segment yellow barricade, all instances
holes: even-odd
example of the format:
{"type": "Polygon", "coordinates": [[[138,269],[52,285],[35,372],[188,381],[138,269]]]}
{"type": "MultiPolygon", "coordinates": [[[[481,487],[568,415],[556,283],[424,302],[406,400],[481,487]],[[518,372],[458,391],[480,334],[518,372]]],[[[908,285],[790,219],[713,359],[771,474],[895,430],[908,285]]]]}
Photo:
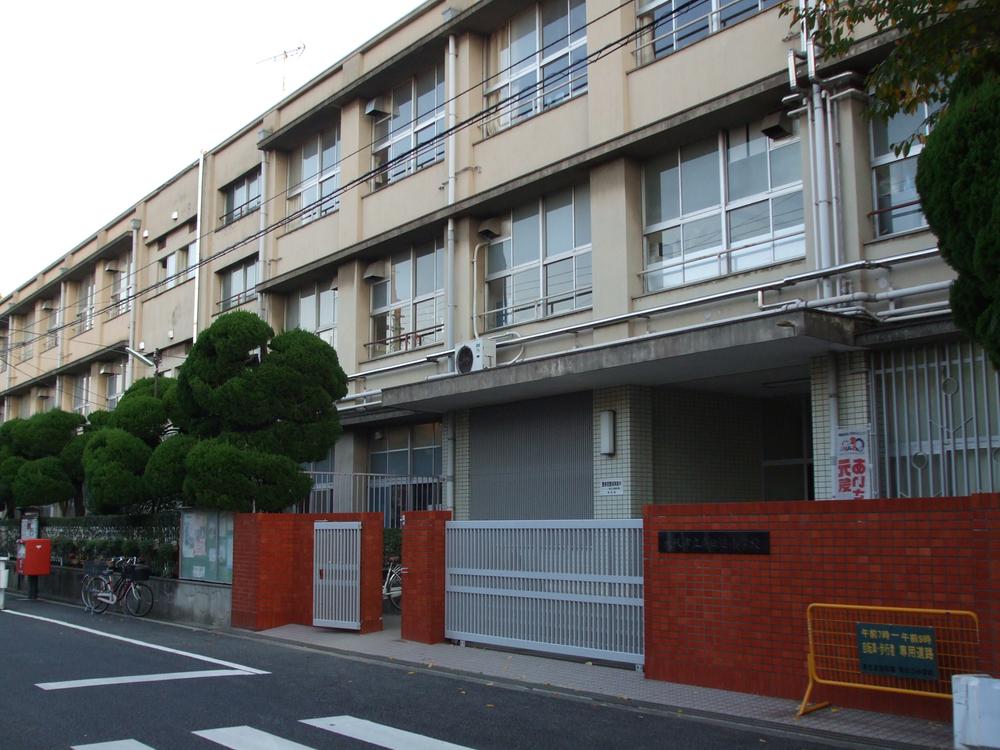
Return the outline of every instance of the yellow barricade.
{"type": "Polygon", "coordinates": [[[801,716],[829,705],[825,702],[808,705],[815,684],[850,687],[894,693],[951,699],[951,675],[977,672],[979,625],[976,613],[965,611],[864,606],[812,603],[807,608],[808,643],[808,686],[797,715],[801,716]]]}

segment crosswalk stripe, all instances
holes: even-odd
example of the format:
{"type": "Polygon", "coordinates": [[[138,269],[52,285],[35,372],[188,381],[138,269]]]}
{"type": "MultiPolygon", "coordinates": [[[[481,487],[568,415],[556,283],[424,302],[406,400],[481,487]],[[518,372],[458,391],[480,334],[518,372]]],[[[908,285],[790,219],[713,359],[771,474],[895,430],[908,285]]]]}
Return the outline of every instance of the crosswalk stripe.
{"type": "Polygon", "coordinates": [[[470,748],[443,741],[346,715],[303,720],[303,723],[391,750],[471,750],[470,748]]]}
{"type": "Polygon", "coordinates": [[[180,680],[227,676],[251,676],[250,673],[240,670],[201,670],[193,671],[99,678],[95,678],[45,683],[39,683],[35,686],[44,690],[57,690],[87,687],[180,680]]]}
{"type": "Polygon", "coordinates": [[[198,731],[192,733],[196,735],[232,750],[314,750],[307,746],[296,743],[246,725],[198,731]]]}
{"type": "Polygon", "coordinates": [[[72,746],[71,750],[154,750],[154,748],[132,739],[122,740],[99,743],[72,746]]]}

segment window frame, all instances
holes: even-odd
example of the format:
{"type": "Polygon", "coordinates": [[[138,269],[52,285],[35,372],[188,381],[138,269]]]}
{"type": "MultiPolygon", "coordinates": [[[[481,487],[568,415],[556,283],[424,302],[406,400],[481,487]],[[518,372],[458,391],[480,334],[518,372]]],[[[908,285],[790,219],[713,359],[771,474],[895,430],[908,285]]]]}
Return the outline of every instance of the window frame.
{"type": "Polygon", "coordinates": [[[386,277],[376,280],[370,287],[370,315],[369,342],[365,345],[369,358],[387,356],[414,349],[437,344],[443,342],[444,317],[444,239],[439,237],[429,242],[410,246],[407,250],[394,253],[384,259],[387,269],[386,277]],[[418,293],[417,258],[429,248],[433,249],[434,287],[430,292],[418,293]],[[395,259],[405,256],[410,266],[409,277],[409,296],[393,301],[395,259]],[[433,304],[434,325],[417,330],[418,306],[433,304]],[[386,290],[385,305],[376,306],[376,290],[384,286],[386,290]],[[378,338],[378,320],[386,316],[385,337],[378,338]],[[391,323],[394,319],[398,325],[394,328],[391,323]]]}
{"type": "MultiPolygon", "coordinates": [[[[302,212],[297,218],[297,224],[302,225],[324,217],[339,210],[341,200],[339,196],[342,152],[342,139],[339,114],[336,123],[329,125],[306,138],[292,151],[287,161],[287,189],[286,194],[287,216],[302,212]],[[301,177],[306,165],[304,157],[306,147],[311,144],[316,147],[315,156],[317,162],[317,171],[309,176],[301,177]],[[332,133],[333,143],[333,156],[331,164],[324,164],[324,137],[332,133]],[[315,198],[310,199],[308,193],[315,189],[315,198]],[[330,191],[326,196],[322,195],[325,188],[330,191]],[[298,176],[298,182],[292,182],[298,176]]],[[[296,225],[294,219],[290,226],[296,225]]]]}
{"type": "Polygon", "coordinates": [[[419,171],[445,160],[444,132],[446,95],[445,90],[445,66],[442,60],[393,87],[381,97],[386,103],[388,112],[380,117],[372,119],[371,156],[372,179],[371,188],[376,191],[419,171]],[[417,111],[418,93],[417,86],[418,80],[429,71],[433,71],[434,81],[435,105],[429,114],[420,115],[417,111]],[[409,85],[411,116],[393,130],[396,106],[396,91],[409,85]],[[421,145],[420,136],[429,129],[434,130],[430,138],[421,145]],[[402,170],[397,161],[403,153],[407,155],[402,170]],[[433,152],[430,160],[421,160],[429,152],[433,152]],[[384,126],[385,134],[379,137],[379,129],[384,126]],[[397,144],[402,144],[397,153],[397,144]]]}
{"type": "Polygon", "coordinates": [[[316,335],[331,346],[336,348],[336,339],[339,296],[336,275],[331,279],[324,282],[317,282],[290,292],[285,301],[285,330],[299,329],[316,335]],[[314,305],[314,325],[310,327],[303,326],[301,318],[301,301],[303,293],[310,289],[315,300],[314,305]],[[332,322],[325,326],[322,317],[322,294],[332,293],[332,322]],[[294,325],[290,324],[292,317],[293,302],[297,309],[294,318],[294,325]]]}
{"type": "Polygon", "coordinates": [[[592,230],[589,182],[584,181],[547,193],[510,211],[504,218],[504,224],[511,229],[492,241],[486,249],[487,257],[484,263],[484,313],[475,313],[482,316],[485,330],[493,330],[592,308],[593,279],[592,274],[592,230]],[[551,199],[567,190],[571,191],[572,238],[570,249],[550,255],[547,248],[546,215],[546,199],[551,199]],[[514,212],[536,203],[538,222],[538,257],[518,264],[513,263],[516,253],[513,243],[514,212]],[[572,290],[549,295],[549,281],[547,270],[553,265],[572,260],[572,290]],[[538,269],[537,288],[541,294],[529,303],[523,302],[515,303],[517,276],[530,272],[534,268],[538,269]],[[506,243],[510,243],[511,265],[491,273],[489,265],[489,249],[506,243]],[[587,242],[581,242],[578,233],[582,219],[578,217],[578,206],[582,205],[580,191],[585,188],[587,196],[587,242]],[[578,287],[580,261],[585,255],[590,257],[590,286],[578,287]],[[491,285],[504,280],[504,300],[511,302],[501,307],[492,306],[491,285]],[[568,301],[572,303],[568,309],[554,307],[568,301]],[[518,312],[529,310],[529,315],[520,316],[518,312]]]}
{"type": "Polygon", "coordinates": [[[589,88],[587,54],[586,0],[542,0],[526,7],[517,14],[508,18],[501,27],[489,36],[484,53],[484,111],[494,113],[485,119],[482,126],[483,136],[488,137],[520,123],[587,92],[589,88]],[[530,9],[534,11],[534,52],[522,60],[510,60],[512,41],[511,36],[513,23],[530,9]],[[565,2],[568,34],[545,47],[542,8],[547,2],[565,2]],[[564,56],[566,60],[565,68],[556,70],[553,79],[557,83],[546,86],[545,69],[557,64],[564,56]],[[514,90],[514,84],[531,76],[535,80],[526,87],[532,93],[522,96],[514,90]],[[572,27],[574,10],[583,7],[583,26],[572,27]],[[563,88],[567,89],[566,94],[548,102],[546,96],[563,88]],[[491,65],[495,66],[495,72],[491,72],[491,65]]]}
{"type": "MultiPolygon", "coordinates": [[[[689,211],[683,209],[683,149],[709,142],[710,138],[686,143],[663,154],[676,153],[678,202],[678,214],[649,224],[648,211],[648,186],[650,159],[643,166],[642,174],[643,258],[643,293],[652,294],[686,285],[771,266],[806,257],[804,192],[801,133],[797,132],[777,140],[762,134],[766,142],[767,189],[730,199],[730,135],[741,126],[719,130],[715,137],[718,168],[717,201],[707,206],[689,211]],[[768,231],[743,240],[732,241],[731,217],[734,212],[768,202],[768,231]],[[718,245],[686,254],[683,248],[684,227],[706,221],[718,215],[719,228],[718,245]],[[771,155],[780,148],[798,146],[799,179],[772,186],[774,166],[771,155]],[[801,223],[775,230],[774,201],[796,194],[802,194],[801,223]],[[679,230],[680,254],[650,262],[650,238],[673,229],[679,230]],[[747,257],[765,251],[770,244],[771,259],[764,262],[738,263],[741,251],[747,257]],[[801,245],[801,251],[779,256],[778,245],[794,242],[801,245]],[[672,282],[665,280],[675,273],[678,268],[680,279],[672,282]],[[659,284],[651,281],[657,273],[660,277],[659,284]],[[710,268],[713,261],[716,270],[702,271],[710,268]]],[[[758,121],[741,124],[748,132],[758,121]]]]}
{"type": "Polygon", "coordinates": [[[93,274],[78,280],[77,285],[76,323],[74,327],[74,336],[79,335],[92,329],[94,324],[96,286],[93,274]]]}
{"type": "Polygon", "coordinates": [[[261,207],[262,188],[261,181],[262,173],[261,166],[257,165],[239,177],[222,188],[225,213],[219,217],[219,227],[224,227],[236,221],[257,211],[261,207]],[[237,205],[236,201],[242,188],[247,199],[237,205]],[[256,193],[252,193],[255,188],[256,193]]]}
{"type": "Polygon", "coordinates": [[[256,288],[259,278],[259,264],[258,257],[254,255],[219,271],[220,298],[217,304],[220,312],[226,312],[237,308],[257,298],[256,288]],[[236,274],[241,274],[241,288],[235,295],[230,287],[230,294],[226,296],[226,279],[235,278],[236,274]],[[254,273],[248,273],[252,268],[254,273]],[[248,283],[252,278],[252,284],[248,283]]]}
{"type": "Polygon", "coordinates": [[[89,401],[91,382],[91,377],[90,373],[82,373],[74,376],[74,380],[72,398],[72,411],[77,414],[86,415],[89,411],[90,402],[89,401]]]}
{"type": "MultiPolygon", "coordinates": [[[[917,160],[923,149],[923,143],[918,139],[914,140],[907,154],[896,155],[893,151],[893,143],[888,143],[888,152],[876,154],[875,133],[876,122],[870,118],[868,128],[872,194],[872,210],[869,214],[872,220],[873,235],[877,240],[900,234],[927,230],[928,226],[919,197],[899,204],[880,205],[881,197],[879,190],[879,172],[896,165],[911,164],[913,168],[913,179],[915,183],[917,171],[917,160]],[[887,217],[891,227],[896,210],[913,208],[917,210],[907,212],[896,218],[900,220],[915,213],[919,216],[919,224],[901,229],[883,230],[883,218],[887,217]]],[[[932,112],[931,107],[925,103],[918,104],[923,119],[915,132],[917,136],[927,136],[930,131],[926,120],[932,112]]],[[[885,197],[891,197],[894,193],[888,192],[885,197]]],[[[915,185],[912,192],[916,194],[915,185]]]]}

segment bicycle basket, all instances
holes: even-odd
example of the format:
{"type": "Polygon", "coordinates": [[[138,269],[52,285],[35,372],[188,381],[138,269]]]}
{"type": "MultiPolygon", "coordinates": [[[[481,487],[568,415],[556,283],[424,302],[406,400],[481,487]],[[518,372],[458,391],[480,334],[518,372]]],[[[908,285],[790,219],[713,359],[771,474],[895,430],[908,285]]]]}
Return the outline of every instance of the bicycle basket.
{"type": "Polygon", "coordinates": [[[149,579],[151,574],[151,569],[148,565],[142,564],[137,564],[135,565],[130,565],[125,567],[124,572],[125,577],[129,580],[136,581],[144,581],[149,579]]]}

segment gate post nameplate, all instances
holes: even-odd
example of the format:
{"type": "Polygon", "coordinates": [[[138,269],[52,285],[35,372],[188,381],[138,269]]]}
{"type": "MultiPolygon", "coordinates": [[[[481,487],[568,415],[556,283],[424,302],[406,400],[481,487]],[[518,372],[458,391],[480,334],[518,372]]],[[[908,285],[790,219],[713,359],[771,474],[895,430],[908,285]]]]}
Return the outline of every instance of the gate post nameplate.
{"type": "Polygon", "coordinates": [[[660,531],[658,535],[659,553],[747,554],[770,555],[769,531],[660,531]]]}

